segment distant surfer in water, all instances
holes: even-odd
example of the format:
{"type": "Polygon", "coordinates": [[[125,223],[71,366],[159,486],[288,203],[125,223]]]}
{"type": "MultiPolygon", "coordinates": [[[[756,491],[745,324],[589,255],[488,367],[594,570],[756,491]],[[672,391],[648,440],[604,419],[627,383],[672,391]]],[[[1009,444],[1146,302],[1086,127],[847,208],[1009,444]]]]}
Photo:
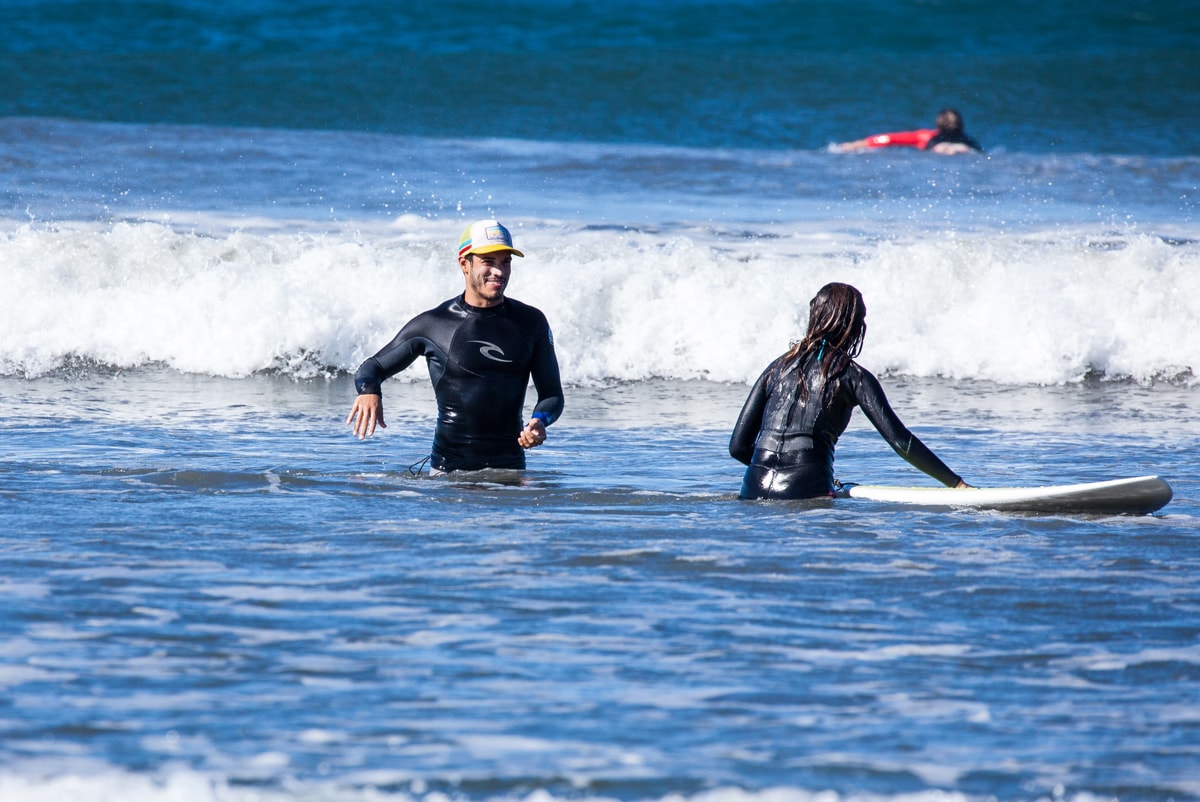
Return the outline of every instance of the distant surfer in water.
{"type": "Polygon", "coordinates": [[[346,421],[360,439],[373,435],[376,425],[384,427],[381,383],[411,365],[419,356],[426,358],[439,410],[430,459],[431,473],[490,468],[524,469],[526,450],[543,444],[547,427],[559,417],[564,405],[560,375],[550,327],[541,310],[504,296],[514,256],[525,256],[514,247],[510,231],[496,220],[481,220],[466,227],[459,244],[458,263],[465,280],[465,293],[411,319],[388,345],[362,363],[354,378],[358,395],[346,421]],[[531,375],[539,398],[529,421],[522,425],[524,398],[531,375]]]}
{"type": "Polygon", "coordinates": [[[887,147],[898,146],[911,147],[941,154],[956,154],[982,151],[980,145],[965,133],[962,116],[958,111],[952,108],[948,108],[939,112],[935,121],[936,128],[879,134],[834,146],[838,152],[852,152],[887,147]]]}
{"type": "Polygon", "coordinates": [[[898,454],[915,467],[949,487],[970,487],[907,429],[891,408],[876,377],[853,360],[860,353],[865,336],[865,305],[861,293],[849,284],[831,283],[823,286],[810,303],[808,327],[804,338],[770,364],[755,383],[738,418],[729,444],[730,455],[747,466],[740,493],[742,499],[801,499],[833,496],[835,491],[834,456],[836,442],[847,427],[854,407],[860,407],[874,426],[898,454]]]}

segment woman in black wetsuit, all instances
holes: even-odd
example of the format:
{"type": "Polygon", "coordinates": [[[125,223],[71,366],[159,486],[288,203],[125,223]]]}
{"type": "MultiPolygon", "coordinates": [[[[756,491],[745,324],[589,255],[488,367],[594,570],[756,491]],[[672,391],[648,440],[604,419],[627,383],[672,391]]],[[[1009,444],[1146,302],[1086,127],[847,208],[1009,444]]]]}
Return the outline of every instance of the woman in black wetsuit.
{"type": "Polygon", "coordinates": [[[861,351],[866,330],[864,301],[859,290],[847,284],[829,283],[810,302],[808,328],[805,337],[767,367],[750,392],[731,436],[729,451],[734,458],[747,465],[740,495],[743,499],[798,499],[834,496],[834,454],[836,442],[847,427],[854,407],[858,406],[898,454],[915,467],[950,487],[970,487],[908,430],[892,410],[877,379],[853,360],[861,351]]]}

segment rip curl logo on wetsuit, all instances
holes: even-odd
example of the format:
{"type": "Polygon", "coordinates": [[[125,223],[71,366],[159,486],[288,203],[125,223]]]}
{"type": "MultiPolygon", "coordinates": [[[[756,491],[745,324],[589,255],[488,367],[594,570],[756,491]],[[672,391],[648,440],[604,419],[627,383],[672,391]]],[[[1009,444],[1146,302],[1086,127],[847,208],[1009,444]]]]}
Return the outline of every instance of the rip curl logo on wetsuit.
{"type": "Polygon", "coordinates": [[[467,342],[481,344],[479,352],[485,357],[493,361],[505,363],[510,363],[514,360],[504,358],[504,353],[501,347],[493,343],[480,340],[471,340],[467,342]]]}

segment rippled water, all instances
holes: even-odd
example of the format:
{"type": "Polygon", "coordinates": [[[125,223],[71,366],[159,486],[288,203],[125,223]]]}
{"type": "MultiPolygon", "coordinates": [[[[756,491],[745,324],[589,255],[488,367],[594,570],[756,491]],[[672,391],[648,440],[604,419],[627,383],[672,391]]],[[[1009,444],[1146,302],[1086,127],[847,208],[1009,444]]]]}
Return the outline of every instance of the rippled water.
{"type": "MultiPolygon", "coordinates": [[[[893,380],[887,384],[902,415],[953,465],[978,484],[1041,483],[1160,471],[1175,484],[1176,499],[1157,516],[1085,518],[926,510],[866,502],[746,503],[735,500],[740,471],[722,450],[746,387],[698,382],[651,382],[571,390],[567,413],[526,473],[433,479],[406,473],[427,446],[432,408],[426,383],[394,387],[387,433],[360,444],[343,429],[349,381],[218,380],[151,371],[3,383],[3,457],[0,461],[0,687],[0,779],[26,799],[64,799],[64,776],[127,798],[246,799],[505,798],[539,792],[558,798],[656,799],[733,788],[743,795],[882,797],[950,792],[972,798],[1029,799],[1060,794],[1135,799],[1198,798],[1196,733],[1200,723],[1200,552],[1191,459],[1197,439],[1194,391],[1113,386],[1025,389],[893,380]]],[[[842,477],[906,484],[923,481],[859,421],[838,449],[842,477]]]]}

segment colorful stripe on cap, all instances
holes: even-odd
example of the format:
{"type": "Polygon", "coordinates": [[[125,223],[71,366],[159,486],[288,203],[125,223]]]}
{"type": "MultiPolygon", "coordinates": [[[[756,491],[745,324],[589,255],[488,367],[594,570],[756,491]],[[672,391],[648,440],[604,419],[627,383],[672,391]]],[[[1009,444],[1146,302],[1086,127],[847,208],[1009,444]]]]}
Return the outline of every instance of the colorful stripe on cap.
{"type": "Polygon", "coordinates": [[[505,251],[511,252],[517,256],[525,256],[522,252],[513,247],[512,237],[507,228],[495,220],[481,220],[469,225],[462,235],[457,252],[460,257],[471,253],[481,254],[505,251]]]}

